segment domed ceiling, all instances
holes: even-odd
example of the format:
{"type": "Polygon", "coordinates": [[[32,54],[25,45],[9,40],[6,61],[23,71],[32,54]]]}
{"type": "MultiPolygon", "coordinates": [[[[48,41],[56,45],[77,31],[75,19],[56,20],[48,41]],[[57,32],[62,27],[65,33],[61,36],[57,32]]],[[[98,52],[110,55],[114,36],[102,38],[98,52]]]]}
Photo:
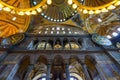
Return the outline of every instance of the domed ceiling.
{"type": "Polygon", "coordinates": [[[120,25],[120,0],[25,0],[27,1],[21,0],[0,0],[0,37],[4,38],[17,33],[25,32],[30,29],[36,27],[34,26],[39,26],[44,24],[67,24],[76,26],[86,31],[91,34],[93,33],[97,33],[104,36],[108,35],[112,36],[112,32],[114,32],[120,25]],[[31,17],[31,21],[30,19],[31,17]]]}
{"type": "MultiPolygon", "coordinates": [[[[76,9],[73,9],[71,5],[70,7],[69,4],[68,5],[67,0],[52,0],[52,4],[48,5],[46,4],[42,6],[43,10],[41,13],[41,16],[45,17],[44,18],[54,22],[63,22],[69,19],[74,15],[77,13],[76,9]]],[[[41,2],[43,0],[33,0],[33,2],[32,2],[34,6],[41,2]]]]}

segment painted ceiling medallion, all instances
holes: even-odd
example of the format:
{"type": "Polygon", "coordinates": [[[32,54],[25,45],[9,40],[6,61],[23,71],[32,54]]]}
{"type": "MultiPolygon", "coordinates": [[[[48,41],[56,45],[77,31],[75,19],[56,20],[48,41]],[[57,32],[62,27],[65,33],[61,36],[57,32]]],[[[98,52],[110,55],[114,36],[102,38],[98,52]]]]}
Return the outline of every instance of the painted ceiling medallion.
{"type": "Polygon", "coordinates": [[[107,38],[103,36],[101,36],[97,34],[93,34],[92,36],[92,40],[96,43],[100,45],[108,46],[112,45],[112,42],[107,38]]]}
{"type": "Polygon", "coordinates": [[[43,17],[53,22],[63,22],[69,19],[74,16],[77,12],[77,9],[76,11],[77,7],[75,10],[72,6],[69,6],[68,2],[67,4],[67,0],[52,0],[52,4],[51,5],[47,5],[44,7],[45,9],[44,8],[41,14],[43,17]]]}

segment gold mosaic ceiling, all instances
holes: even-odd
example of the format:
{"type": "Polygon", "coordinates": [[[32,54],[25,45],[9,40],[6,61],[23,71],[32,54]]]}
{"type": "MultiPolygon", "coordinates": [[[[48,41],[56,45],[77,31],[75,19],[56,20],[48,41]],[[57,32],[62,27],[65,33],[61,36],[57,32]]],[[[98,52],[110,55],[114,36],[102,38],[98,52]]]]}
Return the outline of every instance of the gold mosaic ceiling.
{"type": "MultiPolygon", "coordinates": [[[[101,35],[105,35],[109,34],[110,31],[114,29],[113,28],[117,26],[117,28],[120,24],[119,20],[120,18],[119,13],[120,15],[120,6],[118,6],[113,10],[107,12],[103,12],[99,14],[91,14],[92,13],[94,12],[90,11],[89,12],[90,14],[83,14],[82,10],[80,8],[81,6],[79,5],[84,5],[81,7],[85,8],[87,8],[83,6],[86,6],[92,9],[95,7],[103,7],[107,4],[108,4],[115,0],[78,0],[74,0],[73,5],[76,1],[80,3],[79,4],[77,7],[79,7],[79,9],[75,7],[77,6],[75,4],[73,9],[70,4],[69,6],[67,3],[67,0],[52,0],[52,4],[51,4],[48,6],[45,5],[47,4],[42,4],[42,7],[43,11],[37,15],[44,13],[46,15],[42,15],[42,16],[50,21],[53,21],[58,24],[58,23],[60,24],[64,21],[68,20],[72,17],[75,16],[77,10],[81,17],[82,22],[83,20],[83,25],[82,29],[90,33],[99,33],[101,35]],[[102,20],[99,22],[98,18],[102,20]],[[74,12],[74,16],[73,14],[74,12]]],[[[16,14],[14,14],[14,11],[8,12],[1,10],[1,7],[0,9],[0,37],[7,37],[14,34],[22,32],[26,32],[27,28],[28,29],[30,23],[30,15],[23,15],[23,16],[16,14]]],[[[30,0],[0,0],[1,1],[5,2],[5,3],[15,7],[23,9],[24,8],[30,8],[31,4],[30,0]]],[[[38,2],[46,1],[48,0],[38,0],[38,2]]],[[[32,15],[33,14],[37,11],[32,11],[32,15]]],[[[36,10],[40,12],[40,9],[38,9],[36,10]]],[[[64,22],[64,24],[67,23],[67,22],[64,22]]],[[[114,1],[118,1],[120,0],[116,0],[114,1]]],[[[25,14],[29,14],[29,11],[28,13],[25,14]]],[[[31,0],[33,1],[35,0],[31,0]]],[[[76,4],[78,4],[77,2],[76,4]]]]}
{"type": "MultiPolygon", "coordinates": [[[[7,37],[14,34],[21,32],[25,32],[27,29],[29,25],[30,21],[30,16],[25,16],[27,15],[21,16],[20,16],[16,14],[11,14],[7,12],[1,10],[0,13],[0,37],[7,37]]],[[[2,0],[5,2],[10,5],[12,5],[19,8],[28,8],[30,6],[29,1],[30,0],[23,1],[25,0],[2,0]]]]}

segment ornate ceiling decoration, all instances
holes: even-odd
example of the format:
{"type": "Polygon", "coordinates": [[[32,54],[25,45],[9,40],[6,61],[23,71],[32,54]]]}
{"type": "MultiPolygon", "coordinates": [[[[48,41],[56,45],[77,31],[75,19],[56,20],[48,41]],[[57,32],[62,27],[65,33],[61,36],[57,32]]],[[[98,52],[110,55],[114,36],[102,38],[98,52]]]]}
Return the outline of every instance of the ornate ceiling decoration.
{"type": "Polygon", "coordinates": [[[9,46],[17,44],[21,42],[24,38],[25,37],[24,34],[18,33],[19,34],[15,34],[3,39],[2,40],[1,42],[2,46],[7,46],[5,45],[9,46]]]}
{"type": "MultiPolygon", "coordinates": [[[[21,16],[20,16],[16,14],[11,14],[7,12],[3,11],[0,11],[0,37],[3,37],[4,38],[17,33],[25,32],[27,29],[29,25],[30,20],[30,16],[25,16],[27,15],[21,16]]],[[[26,8],[30,7],[29,0],[26,0],[24,3],[24,0],[4,0],[7,4],[12,5],[19,8],[26,8]]]]}
{"type": "MultiPolygon", "coordinates": [[[[46,0],[42,0],[39,4],[33,7],[20,7],[22,6],[18,7],[18,5],[16,6],[10,5],[12,4],[16,4],[17,3],[16,0],[11,1],[13,0],[10,1],[11,4],[7,3],[4,1],[0,0],[0,6],[1,10],[2,10],[13,13],[13,14],[17,13],[15,14],[22,15],[33,15],[37,14],[37,11],[39,13],[43,10],[39,7],[44,6],[42,5],[46,3],[46,0]],[[13,3],[14,2],[16,3],[13,3]]],[[[27,4],[22,5],[24,6],[27,4]]],[[[7,2],[9,2],[8,0],[7,2]]],[[[24,2],[23,0],[21,2],[23,1],[24,2]]],[[[30,6],[30,3],[29,4],[30,6]]]]}
{"type": "Polygon", "coordinates": [[[77,9],[76,11],[77,6],[75,9],[71,6],[68,5],[67,0],[52,0],[52,4],[47,6],[48,5],[42,6],[45,8],[42,12],[41,15],[45,18],[51,21],[56,22],[63,22],[69,19],[77,13],[77,9]]]}
{"type": "MultiPolygon", "coordinates": [[[[4,1],[0,0],[0,6],[1,10],[3,9],[5,11],[9,12],[13,11],[11,12],[16,13],[20,15],[25,15],[23,14],[30,15],[34,15],[41,12],[42,11],[41,7],[45,5],[51,5],[58,6],[63,5],[63,4],[65,5],[64,6],[69,4],[70,5],[71,5],[73,9],[76,9],[77,8],[81,10],[84,14],[98,14],[102,12],[108,12],[108,10],[112,10],[112,9],[116,8],[116,6],[120,5],[120,1],[118,0],[109,0],[103,1],[93,0],[91,4],[91,1],[90,0],[86,0],[85,3],[85,5],[82,5],[79,1],[75,0],[56,0],[58,1],[54,0],[42,0],[40,3],[33,7],[29,8],[21,8],[15,7],[6,3],[7,2],[2,2],[4,1]],[[65,4],[64,3],[67,3],[68,1],[68,4],[65,4]],[[95,3],[96,3],[96,5],[92,4],[95,3]]],[[[59,11],[59,8],[58,9],[59,11]]]]}
{"type": "Polygon", "coordinates": [[[90,33],[98,33],[100,35],[107,36],[108,35],[112,35],[112,32],[115,30],[113,29],[120,25],[120,15],[119,17],[120,11],[120,6],[115,9],[111,11],[106,13],[102,13],[98,15],[91,15],[87,18],[86,19],[84,23],[85,23],[85,25],[84,30],[85,30],[90,33]]]}
{"type": "Polygon", "coordinates": [[[21,0],[0,0],[0,34],[1,32],[0,37],[7,37],[11,35],[15,34],[19,32],[25,32],[28,28],[30,21],[30,15],[34,15],[39,14],[43,16],[45,18],[51,21],[56,22],[63,22],[69,19],[74,16],[78,11],[83,21],[84,25],[83,29],[90,33],[94,33],[96,32],[100,34],[104,35],[109,31],[105,30],[108,29],[104,26],[111,24],[109,23],[115,20],[118,20],[118,16],[119,12],[120,9],[118,9],[120,4],[120,0],[91,0],[84,0],[81,2],[82,0],[32,0],[32,1],[34,5],[31,6],[30,0],[25,0],[27,1],[21,0]],[[99,18],[100,17],[99,21],[97,20],[95,20],[99,18]],[[114,12],[114,11],[116,11],[115,15],[114,12]],[[98,22],[101,21],[102,19],[102,22],[98,22]],[[112,14],[112,18],[111,16],[112,14]],[[106,12],[108,13],[105,13],[106,12]]]}

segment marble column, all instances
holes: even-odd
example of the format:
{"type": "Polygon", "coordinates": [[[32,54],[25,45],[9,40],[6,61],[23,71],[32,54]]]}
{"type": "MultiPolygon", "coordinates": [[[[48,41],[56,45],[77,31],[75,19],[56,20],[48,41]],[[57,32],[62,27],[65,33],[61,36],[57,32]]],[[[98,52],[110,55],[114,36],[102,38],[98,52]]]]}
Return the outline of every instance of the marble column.
{"type": "Polygon", "coordinates": [[[50,76],[51,72],[50,74],[51,70],[51,64],[48,64],[47,67],[47,80],[50,80],[50,76]]]}
{"type": "Polygon", "coordinates": [[[62,37],[61,40],[62,50],[64,50],[63,39],[62,37]]]}
{"type": "Polygon", "coordinates": [[[91,80],[89,73],[88,73],[86,65],[83,65],[84,72],[86,77],[86,80],[91,80]]]}
{"type": "Polygon", "coordinates": [[[82,50],[86,50],[88,47],[87,42],[87,38],[83,38],[85,39],[82,39],[82,50]]]}
{"type": "Polygon", "coordinates": [[[69,69],[69,64],[66,64],[66,80],[70,80],[70,76],[69,69]]]}

